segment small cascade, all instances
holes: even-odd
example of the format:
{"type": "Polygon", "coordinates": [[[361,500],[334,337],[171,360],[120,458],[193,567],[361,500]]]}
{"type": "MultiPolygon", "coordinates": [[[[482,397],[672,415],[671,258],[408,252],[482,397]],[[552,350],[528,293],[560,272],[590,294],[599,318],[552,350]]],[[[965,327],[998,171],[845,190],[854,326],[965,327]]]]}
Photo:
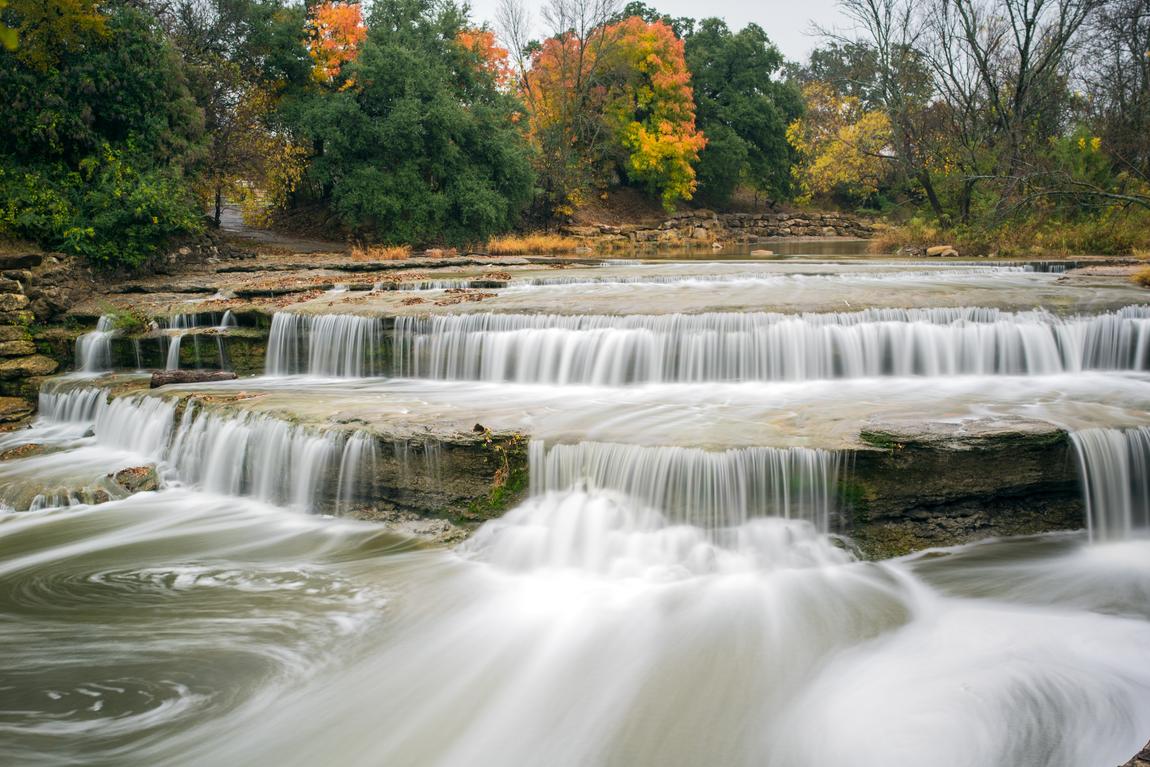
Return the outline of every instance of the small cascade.
{"type": "Polygon", "coordinates": [[[114,318],[109,315],[103,315],[99,319],[95,330],[80,336],[76,341],[76,366],[78,370],[89,373],[106,371],[112,367],[111,352],[111,340],[118,332],[114,327],[114,318]]]}
{"type": "Polygon", "coordinates": [[[881,282],[913,283],[931,281],[968,279],[974,277],[985,277],[998,273],[1021,274],[1032,270],[1020,265],[987,265],[964,264],[970,268],[939,268],[919,271],[865,272],[854,271],[841,273],[819,274],[755,272],[705,273],[694,271],[678,274],[661,271],[633,274],[596,274],[596,268],[582,269],[573,274],[529,278],[524,284],[536,287],[582,284],[625,285],[677,285],[729,283],[756,283],[773,286],[816,284],[830,282],[866,283],[881,282]]]}
{"type": "Polygon", "coordinates": [[[231,310],[226,310],[223,315],[218,325],[215,326],[218,331],[225,331],[229,329],[238,327],[238,322],[231,310]]]}
{"type": "Polygon", "coordinates": [[[1088,529],[1092,540],[1111,541],[1128,539],[1138,531],[1150,530],[1150,426],[1130,429],[1088,429],[1072,432],[1071,437],[1077,452],[1086,501],[1088,529]]]}
{"type": "Polygon", "coordinates": [[[836,486],[840,465],[840,453],[806,448],[747,448],[716,451],[678,447],[655,447],[591,442],[546,447],[541,441],[532,441],[529,452],[532,495],[565,490],[582,485],[621,492],[662,513],[673,522],[714,530],[738,526],[755,517],[777,517],[810,521],[821,533],[829,530],[836,499],[836,486]]]}
{"type": "Polygon", "coordinates": [[[96,420],[101,409],[107,405],[108,390],[94,387],[78,387],[60,390],[46,386],[40,390],[38,397],[38,416],[45,420],[58,423],[91,423],[96,420]]]}
{"type": "Polygon", "coordinates": [[[398,374],[417,378],[609,385],[662,382],[811,380],[886,376],[1011,375],[1052,374],[1085,370],[1144,370],[1150,367],[1150,307],[1136,306],[1108,314],[1062,318],[1043,311],[1013,313],[985,308],[896,310],[876,309],[850,313],[790,315],[763,313],[734,314],[598,316],[475,314],[397,318],[393,339],[398,374]]]}
{"type": "Polygon", "coordinates": [[[375,498],[378,460],[378,450],[376,440],[369,435],[362,433],[353,433],[346,441],[340,459],[337,481],[336,514],[345,514],[350,512],[356,503],[375,498]]]}
{"type": "Polygon", "coordinates": [[[178,370],[180,367],[180,356],[182,341],[184,337],[184,333],[178,333],[170,337],[166,360],[166,370],[178,370]]]}
{"type": "Polygon", "coordinates": [[[380,319],[346,315],[318,315],[314,316],[286,313],[276,313],[273,318],[267,350],[266,374],[279,376],[301,374],[334,377],[368,377],[383,375],[385,358],[383,350],[385,338],[380,319]]]}

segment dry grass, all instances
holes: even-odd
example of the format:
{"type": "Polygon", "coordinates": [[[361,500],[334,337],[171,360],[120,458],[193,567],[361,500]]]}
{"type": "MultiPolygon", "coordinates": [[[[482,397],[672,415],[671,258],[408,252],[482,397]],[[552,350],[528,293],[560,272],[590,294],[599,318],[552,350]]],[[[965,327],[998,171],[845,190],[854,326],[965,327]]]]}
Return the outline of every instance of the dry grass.
{"type": "Polygon", "coordinates": [[[491,255],[520,255],[570,253],[583,246],[581,241],[574,238],[550,234],[534,234],[523,236],[506,236],[491,239],[487,245],[487,253],[491,255]]]}
{"type": "Polygon", "coordinates": [[[1131,281],[1137,285],[1144,288],[1150,288],[1150,267],[1144,267],[1131,275],[1131,281]]]}
{"type": "Polygon", "coordinates": [[[410,258],[412,253],[411,247],[407,245],[395,246],[378,246],[356,245],[351,248],[351,259],[355,261],[380,261],[403,260],[410,258]]]}

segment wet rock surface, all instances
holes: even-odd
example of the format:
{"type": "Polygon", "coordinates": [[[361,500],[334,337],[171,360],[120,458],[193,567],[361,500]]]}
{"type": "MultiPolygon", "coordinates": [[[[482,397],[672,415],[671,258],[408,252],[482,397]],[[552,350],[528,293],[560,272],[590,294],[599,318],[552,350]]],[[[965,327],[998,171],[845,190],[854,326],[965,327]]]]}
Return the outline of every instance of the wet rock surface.
{"type": "Polygon", "coordinates": [[[1120,767],[1150,767],[1150,742],[1143,749],[1128,762],[1120,767]]]}
{"type": "Polygon", "coordinates": [[[1020,535],[1084,527],[1085,511],[1072,447],[1065,431],[1046,422],[1010,417],[939,422],[871,422],[861,430],[861,438],[875,449],[857,451],[844,485],[847,528],[865,553],[874,557],[896,556],[927,547],[955,545],[993,536],[1020,535]]]}

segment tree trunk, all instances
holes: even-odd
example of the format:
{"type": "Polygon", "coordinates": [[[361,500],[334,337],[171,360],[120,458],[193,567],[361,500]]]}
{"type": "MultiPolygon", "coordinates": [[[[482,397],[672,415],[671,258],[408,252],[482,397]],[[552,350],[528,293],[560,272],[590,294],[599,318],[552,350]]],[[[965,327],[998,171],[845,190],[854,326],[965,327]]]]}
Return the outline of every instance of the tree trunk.
{"type": "Polygon", "coordinates": [[[923,188],[926,194],[931,207],[936,217],[941,220],[944,216],[944,212],[941,203],[933,186],[932,180],[928,170],[923,169],[919,171],[919,181],[923,188]]]}
{"type": "Polygon", "coordinates": [[[150,388],[156,388],[170,384],[207,383],[237,379],[237,374],[230,371],[183,370],[153,371],[150,383],[150,388]]]}
{"type": "Polygon", "coordinates": [[[222,203],[222,185],[217,184],[215,188],[214,203],[214,228],[219,229],[221,225],[222,203]]]}

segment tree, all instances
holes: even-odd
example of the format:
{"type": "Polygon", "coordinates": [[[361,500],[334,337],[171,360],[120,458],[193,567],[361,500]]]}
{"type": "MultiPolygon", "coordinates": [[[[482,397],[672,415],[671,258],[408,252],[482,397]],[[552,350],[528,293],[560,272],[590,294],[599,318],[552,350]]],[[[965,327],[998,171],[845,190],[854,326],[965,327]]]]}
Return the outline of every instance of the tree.
{"type": "Polygon", "coordinates": [[[604,116],[617,144],[627,152],[623,171],[630,180],[646,187],[670,210],[676,201],[692,199],[696,186],[694,165],[707,141],[695,125],[695,105],[684,55],[683,43],[674,34],[671,27],[661,21],[650,23],[636,16],[615,24],[609,34],[619,42],[611,51],[605,75],[608,86],[604,116]]]}
{"type": "Polygon", "coordinates": [[[307,49],[304,10],[282,6],[278,0],[181,0],[159,7],[160,17],[170,39],[180,52],[189,87],[204,115],[207,150],[194,169],[195,187],[204,207],[212,209],[212,221],[218,228],[225,196],[242,203],[247,216],[259,218],[269,206],[280,205],[302,172],[302,152],[277,125],[279,103],[285,93],[312,86],[313,61],[307,49]]]}
{"type": "Polygon", "coordinates": [[[323,83],[331,82],[339,76],[342,67],[356,58],[359,47],[368,35],[359,2],[343,2],[339,0],[324,0],[310,7],[308,19],[309,38],[308,49],[314,63],[313,73],[316,80],[323,83]]]}
{"type": "Polygon", "coordinates": [[[521,107],[511,95],[501,92],[491,71],[470,51],[454,42],[468,25],[460,9],[426,0],[381,0],[374,5],[366,36],[355,59],[342,67],[346,81],[341,88],[322,88],[293,97],[284,106],[285,120],[297,142],[312,147],[310,162],[292,201],[300,205],[319,203],[331,210],[345,231],[366,239],[389,243],[472,243],[513,226],[532,195],[533,181],[526,142],[516,117],[521,107]]]}
{"type": "Polygon", "coordinates": [[[6,22],[21,30],[21,44],[15,52],[0,52],[0,91],[10,108],[0,129],[0,232],[34,240],[47,247],[83,255],[104,265],[139,265],[172,237],[198,229],[199,218],[187,175],[202,154],[202,117],[186,85],[177,55],[163,38],[153,18],[137,8],[113,3],[95,20],[91,6],[40,4],[22,0],[6,8],[6,22]]]}
{"type": "Polygon", "coordinates": [[[725,204],[740,183],[746,182],[756,190],[777,198],[790,197],[791,186],[790,169],[794,159],[786,137],[787,126],[801,115],[802,96],[796,87],[780,79],[784,58],[761,28],[753,24],[733,34],[722,20],[712,18],[701,21],[685,39],[686,64],[691,74],[698,114],[698,125],[708,138],[708,146],[701,154],[699,164],[700,192],[707,200],[720,205],[725,204]]]}
{"type": "Polygon", "coordinates": [[[891,138],[890,122],[883,111],[866,109],[858,97],[839,95],[825,83],[812,82],[803,89],[806,108],[805,116],[789,125],[787,137],[801,158],[794,171],[804,200],[816,195],[836,195],[854,201],[862,201],[877,192],[887,177],[890,165],[887,153],[891,138]]]}

